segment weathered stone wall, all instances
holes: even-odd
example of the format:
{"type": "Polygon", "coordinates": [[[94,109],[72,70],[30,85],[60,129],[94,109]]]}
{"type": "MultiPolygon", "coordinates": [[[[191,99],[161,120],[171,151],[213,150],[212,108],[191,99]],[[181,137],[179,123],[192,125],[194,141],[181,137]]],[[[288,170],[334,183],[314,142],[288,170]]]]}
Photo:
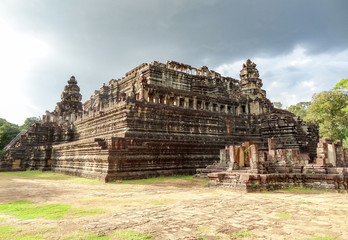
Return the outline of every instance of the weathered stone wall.
{"type": "Polygon", "coordinates": [[[0,171],[8,171],[15,170],[19,171],[28,170],[51,170],[51,147],[53,143],[63,142],[68,140],[70,132],[65,126],[59,126],[54,123],[35,123],[27,129],[25,133],[22,133],[19,139],[5,152],[5,156],[1,162],[0,171]]]}
{"type": "Polygon", "coordinates": [[[44,123],[51,123],[55,126],[53,135],[63,135],[64,139],[55,138],[40,145],[26,147],[32,149],[39,147],[35,158],[39,163],[41,158],[50,158],[52,169],[58,172],[100,179],[107,181],[120,178],[134,178],[165,174],[194,173],[195,169],[204,167],[219,159],[220,149],[229,144],[240,144],[246,141],[252,141],[262,149],[267,143],[267,138],[274,137],[284,149],[291,147],[309,152],[318,132],[307,124],[295,119],[293,114],[275,109],[266,97],[266,92],[261,89],[262,82],[255,64],[249,60],[244,64],[240,75],[241,81],[228,77],[224,77],[204,66],[198,69],[185,64],[170,61],[165,64],[156,62],[141,65],[126,73],[125,77],[117,80],[111,79],[108,84],[104,84],[83,104],[79,103],[81,97],[75,78],[71,77],[62,95],[62,100],[53,112],[47,112],[44,118],[44,123]],[[53,144],[51,156],[43,147],[50,148],[53,144]],[[58,126],[65,123],[71,127],[62,129],[58,126]]]}
{"type": "Polygon", "coordinates": [[[272,190],[293,187],[301,187],[331,190],[342,190],[346,191],[348,188],[348,171],[342,168],[340,170],[341,174],[314,174],[310,173],[306,174],[305,173],[289,174],[256,174],[232,173],[222,172],[209,174],[210,181],[210,185],[215,186],[219,186],[249,192],[263,190],[272,190]]]}
{"type": "Polygon", "coordinates": [[[348,169],[344,167],[336,167],[338,159],[342,159],[342,146],[340,141],[335,143],[328,139],[320,139],[317,148],[318,156],[313,163],[309,163],[310,158],[308,153],[301,153],[299,149],[277,149],[277,145],[273,137],[268,140],[268,151],[258,151],[257,144],[246,142],[238,146],[228,146],[220,150],[220,162],[210,165],[206,169],[197,169],[197,174],[202,177],[208,176],[210,180],[210,184],[244,191],[269,190],[291,187],[304,187],[324,189],[348,190],[348,169]]]}

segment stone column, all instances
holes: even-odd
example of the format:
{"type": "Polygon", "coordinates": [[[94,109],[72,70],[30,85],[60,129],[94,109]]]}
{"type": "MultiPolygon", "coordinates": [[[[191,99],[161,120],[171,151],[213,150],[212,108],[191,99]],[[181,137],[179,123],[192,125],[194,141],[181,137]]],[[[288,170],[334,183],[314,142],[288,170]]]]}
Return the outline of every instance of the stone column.
{"type": "Polygon", "coordinates": [[[195,96],[193,99],[193,109],[197,109],[197,99],[195,96]]]}
{"type": "Polygon", "coordinates": [[[332,143],[333,144],[328,144],[328,162],[332,164],[334,166],[336,166],[336,153],[334,144],[332,143]]]}
{"type": "Polygon", "coordinates": [[[241,146],[240,148],[239,146],[239,167],[244,167],[245,161],[245,156],[244,152],[245,148],[241,146]]]}
{"type": "Polygon", "coordinates": [[[251,169],[257,169],[258,157],[258,148],[256,144],[251,144],[249,148],[250,156],[250,165],[251,169]]]}
{"type": "Polygon", "coordinates": [[[268,138],[268,145],[269,155],[273,157],[274,157],[276,152],[274,151],[276,151],[274,138],[268,138]]]}

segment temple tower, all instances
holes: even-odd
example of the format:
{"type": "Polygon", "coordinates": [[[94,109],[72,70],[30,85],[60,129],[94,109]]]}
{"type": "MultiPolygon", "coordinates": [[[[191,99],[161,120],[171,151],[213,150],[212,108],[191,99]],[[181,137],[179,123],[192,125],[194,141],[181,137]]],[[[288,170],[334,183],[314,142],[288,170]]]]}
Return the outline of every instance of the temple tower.
{"type": "Polygon", "coordinates": [[[74,114],[74,115],[82,111],[82,104],[81,102],[82,96],[80,93],[80,89],[74,76],[72,76],[68,82],[68,85],[65,86],[63,91],[61,95],[61,102],[58,102],[54,112],[56,116],[61,117],[64,119],[70,119],[71,115],[74,114]]]}
{"type": "Polygon", "coordinates": [[[241,80],[239,84],[241,90],[243,95],[245,95],[248,99],[248,112],[254,114],[258,114],[265,113],[269,111],[269,104],[267,104],[266,93],[266,91],[261,89],[262,85],[263,87],[262,81],[259,77],[259,72],[256,67],[256,64],[249,59],[248,59],[240,72],[240,78],[241,80]]]}

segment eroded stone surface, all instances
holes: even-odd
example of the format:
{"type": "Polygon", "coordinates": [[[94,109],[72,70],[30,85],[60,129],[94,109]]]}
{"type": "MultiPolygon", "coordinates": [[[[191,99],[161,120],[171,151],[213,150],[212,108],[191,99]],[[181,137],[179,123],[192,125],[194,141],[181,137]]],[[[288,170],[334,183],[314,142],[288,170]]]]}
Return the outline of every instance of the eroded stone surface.
{"type": "Polygon", "coordinates": [[[17,225],[26,223],[30,229],[39,229],[43,227],[52,227],[54,232],[48,231],[46,239],[63,239],[72,233],[81,230],[90,230],[96,233],[103,233],[111,235],[113,231],[128,229],[142,233],[151,234],[156,239],[199,239],[204,237],[210,239],[231,239],[231,235],[235,234],[242,230],[248,231],[257,239],[309,239],[315,236],[328,236],[339,239],[348,239],[346,228],[348,221],[348,209],[347,194],[330,193],[298,193],[284,192],[247,194],[226,189],[208,188],[203,185],[190,185],[186,182],[180,184],[174,181],[167,182],[163,184],[107,184],[87,185],[55,180],[31,179],[25,179],[0,173],[0,203],[4,203],[22,200],[28,200],[37,203],[57,203],[72,204],[72,208],[81,208],[88,209],[101,208],[105,210],[103,214],[81,217],[68,217],[58,220],[49,220],[41,219],[21,220],[9,215],[0,215],[8,220],[0,222],[0,225],[17,225]],[[275,215],[280,214],[288,214],[289,218],[283,218],[275,215]]]}
{"type": "MultiPolygon", "coordinates": [[[[14,162],[22,169],[28,169],[28,161],[37,162],[47,161],[46,167],[59,172],[109,181],[115,179],[148,177],[156,175],[187,174],[195,173],[197,168],[203,168],[219,159],[220,149],[227,145],[240,144],[246,141],[256,143],[259,150],[267,150],[268,137],[276,139],[276,149],[296,149],[309,156],[309,161],[313,162],[316,156],[316,146],[318,139],[318,130],[316,126],[306,123],[288,111],[276,109],[267,98],[255,63],[247,60],[240,73],[241,80],[225,77],[205,66],[198,68],[172,61],[165,63],[153,62],[149,64],[143,64],[126,73],[125,77],[117,80],[113,79],[98,90],[84,104],[80,103],[81,98],[75,77],[71,78],[64,90],[61,101],[53,112],[46,112],[42,123],[37,124],[43,128],[53,126],[45,133],[36,134],[40,137],[50,139],[34,146],[28,145],[23,139],[16,142],[17,146],[13,145],[2,163],[2,169],[9,170],[14,162]],[[33,149],[39,147],[40,154],[47,150],[44,157],[28,157],[26,152],[19,157],[14,156],[22,149],[33,149]]],[[[36,133],[29,129],[27,135],[36,133]]]]}
{"type": "Polygon", "coordinates": [[[292,187],[304,187],[337,190],[348,190],[348,163],[344,159],[341,142],[334,143],[328,139],[320,139],[317,149],[318,156],[313,163],[310,163],[310,158],[308,154],[301,153],[299,149],[276,149],[275,139],[272,138],[268,140],[269,151],[258,151],[257,143],[246,142],[239,146],[227,146],[220,151],[220,162],[209,166],[204,169],[197,169],[198,176],[208,176],[210,180],[211,185],[220,186],[247,191],[269,190],[292,187]]]}

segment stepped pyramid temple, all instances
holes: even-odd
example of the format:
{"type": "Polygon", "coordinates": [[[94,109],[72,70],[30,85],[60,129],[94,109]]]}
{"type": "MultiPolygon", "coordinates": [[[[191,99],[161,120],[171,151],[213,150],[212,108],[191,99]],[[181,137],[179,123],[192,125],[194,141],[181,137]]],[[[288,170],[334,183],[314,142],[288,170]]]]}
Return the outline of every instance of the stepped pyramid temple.
{"type": "Polygon", "coordinates": [[[172,61],[163,64],[155,61],[149,64],[143,64],[129,71],[122,79],[110,80],[108,84],[104,84],[85,103],[80,102],[82,98],[76,79],[72,76],[65,87],[60,101],[52,112],[47,111],[41,122],[36,123],[20,134],[5,147],[5,153],[0,162],[0,171],[29,170],[35,169],[52,171],[107,181],[118,179],[131,179],[162,175],[185,174],[197,173],[202,176],[209,176],[213,183],[247,189],[256,182],[261,186],[269,186],[271,180],[262,180],[262,176],[279,175],[285,178],[271,178],[276,188],[276,182],[282,183],[289,182],[305,182],[306,170],[326,176],[334,175],[336,180],[323,180],[325,186],[331,186],[328,182],[336,182],[336,188],[348,187],[345,167],[347,163],[341,143],[323,141],[319,142],[317,126],[303,121],[298,117],[287,111],[275,108],[267,98],[255,63],[247,59],[240,72],[240,80],[222,76],[205,66],[198,68],[172,61]],[[336,169],[329,172],[330,167],[336,169]],[[318,156],[319,144],[321,151],[318,156]]]}

